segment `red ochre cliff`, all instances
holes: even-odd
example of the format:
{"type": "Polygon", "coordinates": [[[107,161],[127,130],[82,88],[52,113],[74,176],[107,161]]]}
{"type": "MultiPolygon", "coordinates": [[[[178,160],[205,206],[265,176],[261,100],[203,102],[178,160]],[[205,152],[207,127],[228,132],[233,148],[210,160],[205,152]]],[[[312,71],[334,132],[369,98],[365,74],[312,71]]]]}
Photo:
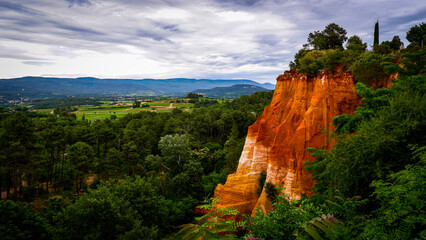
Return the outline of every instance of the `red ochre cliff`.
{"type": "Polygon", "coordinates": [[[321,149],[330,149],[333,144],[322,134],[325,128],[332,130],[331,124],[333,117],[344,113],[349,114],[353,113],[359,101],[354,86],[352,72],[343,72],[332,74],[321,70],[315,78],[307,78],[306,74],[287,71],[277,78],[277,83],[271,104],[265,108],[264,112],[253,125],[249,127],[248,133],[236,173],[230,174],[227,179],[225,185],[217,185],[214,196],[221,198],[216,207],[234,207],[242,213],[251,214],[256,207],[265,212],[272,210],[264,189],[259,197],[258,195],[259,177],[262,170],[266,171],[267,177],[266,181],[275,184],[279,183],[285,188],[284,192],[292,199],[299,199],[302,193],[308,195],[312,193],[313,182],[311,180],[311,175],[304,169],[304,162],[314,160],[305,149],[309,147],[315,147],[321,149]]]}

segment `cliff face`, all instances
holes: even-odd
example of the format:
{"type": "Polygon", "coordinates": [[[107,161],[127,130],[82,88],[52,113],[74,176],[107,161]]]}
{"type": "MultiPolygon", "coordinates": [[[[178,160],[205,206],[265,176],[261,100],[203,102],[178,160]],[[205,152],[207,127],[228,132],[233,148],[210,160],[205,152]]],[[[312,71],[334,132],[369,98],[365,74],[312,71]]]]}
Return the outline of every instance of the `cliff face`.
{"type": "Polygon", "coordinates": [[[258,195],[259,177],[262,170],[266,171],[267,177],[266,181],[275,184],[279,183],[285,188],[285,192],[290,198],[297,199],[304,193],[308,195],[312,193],[312,185],[311,176],[304,168],[304,162],[314,160],[305,149],[309,147],[315,147],[321,149],[331,149],[333,142],[327,141],[327,137],[323,136],[322,132],[325,128],[332,129],[331,123],[333,117],[344,113],[352,114],[359,102],[354,86],[352,74],[348,72],[333,74],[322,71],[314,78],[307,78],[306,74],[302,74],[287,71],[278,77],[274,95],[270,105],[265,108],[264,112],[253,125],[249,127],[248,133],[245,144],[236,173],[229,175],[225,185],[218,185],[215,191],[215,196],[221,199],[216,207],[234,207],[242,213],[251,214],[255,208],[259,207],[262,211],[267,212],[271,211],[271,203],[267,198],[264,188],[260,196],[258,195]]]}

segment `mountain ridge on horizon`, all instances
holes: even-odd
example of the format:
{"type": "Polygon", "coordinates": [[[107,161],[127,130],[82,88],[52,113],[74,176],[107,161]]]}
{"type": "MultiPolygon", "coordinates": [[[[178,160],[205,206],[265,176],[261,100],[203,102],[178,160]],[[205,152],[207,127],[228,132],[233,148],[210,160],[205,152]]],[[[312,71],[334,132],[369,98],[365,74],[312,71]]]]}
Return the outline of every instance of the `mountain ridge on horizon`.
{"type": "Polygon", "coordinates": [[[60,96],[78,96],[101,95],[157,95],[166,94],[175,95],[188,93],[197,89],[208,89],[218,87],[229,87],[238,84],[254,85],[271,90],[276,86],[270,83],[259,83],[253,80],[243,79],[204,79],[182,78],[152,79],[154,78],[140,79],[104,79],[92,77],[64,78],[27,76],[19,78],[0,79],[0,95],[7,98],[20,97],[38,98],[39,97],[56,98],[60,96]]]}

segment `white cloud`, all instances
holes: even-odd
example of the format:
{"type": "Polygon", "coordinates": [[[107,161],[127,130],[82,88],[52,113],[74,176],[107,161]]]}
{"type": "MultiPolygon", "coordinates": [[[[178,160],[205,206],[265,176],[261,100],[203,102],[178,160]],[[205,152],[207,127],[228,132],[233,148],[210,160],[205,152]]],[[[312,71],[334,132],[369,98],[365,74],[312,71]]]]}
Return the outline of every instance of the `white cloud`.
{"type": "Polygon", "coordinates": [[[145,15],[146,17],[154,19],[168,19],[179,20],[186,19],[191,15],[186,11],[181,9],[175,8],[163,8],[165,9],[161,9],[152,14],[149,14],[145,15]]]}
{"type": "Polygon", "coordinates": [[[218,12],[217,15],[223,20],[227,22],[251,21],[255,20],[255,17],[253,15],[246,12],[236,11],[224,11],[222,12],[218,12]]]}

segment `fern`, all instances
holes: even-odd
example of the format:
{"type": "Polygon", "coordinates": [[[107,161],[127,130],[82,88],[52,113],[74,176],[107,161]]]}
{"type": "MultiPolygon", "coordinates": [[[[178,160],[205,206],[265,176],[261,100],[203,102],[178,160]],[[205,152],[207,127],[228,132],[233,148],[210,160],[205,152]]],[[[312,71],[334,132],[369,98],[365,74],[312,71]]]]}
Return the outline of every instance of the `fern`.
{"type": "Polygon", "coordinates": [[[350,219],[357,215],[357,214],[356,210],[363,206],[367,203],[367,200],[362,200],[360,196],[355,196],[351,198],[347,198],[338,190],[334,190],[334,197],[330,200],[325,200],[326,203],[328,208],[328,212],[333,214],[340,218],[346,219],[350,219]]]}
{"type": "Polygon", "coordinates": [[[236,232],[239,228],[244,228],[246,224],[246,220],[242,221],[236,221],[232,219],[234,217],[239,214],[238,210],[231,208],[215,208],[215,206],[220,199],[211,199],[213,200],[209,203],[198,207],[202,209],[206,209],[208,213],[200,217],[194,218],[199,224],[186,224],[179,226],[181,229],[176,235],[175,233],[174,239],[192,240],[205,239],[236,239],[235,235],[229,233],[236,232]],[[231,217],[231,219],[227,221],[226,217],[231,217]]]}
{"type": "Polygon", "coordinates": [[[321,240],[324,238],[320,235],[325,235],[327,239],[331,239],[335,238],[336,234],[336,230],[339,225],[340,225],[340,221],[333,216],[331,215],[322,215],[321,217],[317,217],[310,220],[304,223],[302,223],[301,228],[304,229],[300,232],[296,232],[295,235],[296,236],[298,240],[302,240],[306,238],[302,237],[305,232],[311,237],[316,240],[321,240]]]}

